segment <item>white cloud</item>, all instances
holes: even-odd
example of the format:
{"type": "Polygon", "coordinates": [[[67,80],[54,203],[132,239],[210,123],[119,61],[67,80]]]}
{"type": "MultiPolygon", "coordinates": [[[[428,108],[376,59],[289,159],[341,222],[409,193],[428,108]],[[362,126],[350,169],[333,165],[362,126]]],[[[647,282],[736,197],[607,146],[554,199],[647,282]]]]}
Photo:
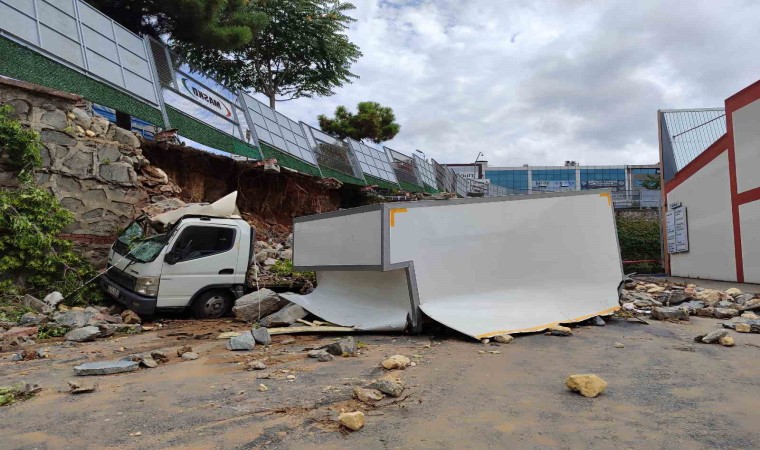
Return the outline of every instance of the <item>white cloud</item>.
{"type": "Polygon", "coordinates": [[[569,158],[587,164],[653,163],[658,160],[655,112],[660,108],[721,106],[724,99],[757,79],[760,72],[756,43],[760,41],[760,4],[748,1],[708,1],[681,2],[639,1],[515,1],[469,0],[386,1],[358,0],[353,15],[357,20],[348,33],[365,55],[352,69],[361,78],[337,91],[336,96],[280,103],[277,109],[292,118],[316,125],[317,114],[331,114],[339,104],[354,108],[357,102],[371,100],[393,108],[402,127],[400,135],[386,145],[410,155],[417,147],[440,162],[468,162],[481,150],[492,165],[560,164],[569,158]]]}

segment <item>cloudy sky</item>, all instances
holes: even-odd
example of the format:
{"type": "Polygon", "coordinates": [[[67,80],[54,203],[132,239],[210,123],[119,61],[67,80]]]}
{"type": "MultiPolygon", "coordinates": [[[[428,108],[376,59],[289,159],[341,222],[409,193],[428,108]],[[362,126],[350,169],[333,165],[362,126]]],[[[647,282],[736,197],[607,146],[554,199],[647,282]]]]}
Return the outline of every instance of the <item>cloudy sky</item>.
{"type": "Polygon", "coordinates": [[[630,1],[558,0],[354,0],[356,21],[349,34],[365,55],[352,69],[361,78],[337,91],[336,96],[279,103],[278,110],[295,119],[315,125],[317,114],[332,113],[337,105],[355,106],[359,101],[376,101],[394,109],[402,131],[388,146],[408,154],[419,148],[440,162],[472,162],[481,150],[491,166],[556,165],[570,159],[585,164],[644,164],[658,161],[656,109],[722,106],[725,98],[760,78],[760,2],[719,0],[630,1]]]}

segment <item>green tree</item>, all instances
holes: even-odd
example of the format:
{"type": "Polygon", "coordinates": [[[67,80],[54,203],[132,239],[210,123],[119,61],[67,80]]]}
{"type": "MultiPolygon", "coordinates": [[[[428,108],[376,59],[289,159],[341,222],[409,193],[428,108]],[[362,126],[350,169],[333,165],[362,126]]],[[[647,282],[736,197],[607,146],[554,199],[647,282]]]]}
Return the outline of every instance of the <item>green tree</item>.
{"type": "Polygon", "coordinates": [[[244,47],[231,52],[209,51],[192,43],[178,42],[174,48],[202,69],[213,74],[229,86],[262,93],[269,98],[270,107],[274,109],[277,101],[316,96],[329,96],[334,94],[334,89],[358,77],[350,71],[351,66],[361,55],[359,48],[344,35],[349,24],[355,20],[345,13],[356,8],[352,4],[335,0],[254,0],[255,7],[268,17],[268,26],[244,47]]]}
{"type": "Polygon", "coordinates": [[[329,118],[324,115],[318,115],[319,126],[324,132],[341,139],[348,137],[358,140],[368,139],[376,143],[387,141],[395,137],[400,130],[400,125],[395,122],[395,116],[391,107],[384,107],[376,102],[359,102],[356,114],[349,112],[345,106],[337,106],[334,118],[329,118]]]}
{"type": "Polygon", "coordinates": [[[249,43],[254,37],[267,23],[267,15],[256,10],[255,3],[248,0],[88,0],[91,4],[122,25],[136,33],[148,34],[158,39],[166,38],[170,42],[175,44],[186,43],[210,50],[230,51],[249,43]]]}
{"type": "Polygon", "coordinates": [[[641,184],[642,187],[648,190],[659,190],[661,187],[661,180],[659,176],[656,176],[649,174],[646,176],[646,180],[642,181],[641,184]]]}

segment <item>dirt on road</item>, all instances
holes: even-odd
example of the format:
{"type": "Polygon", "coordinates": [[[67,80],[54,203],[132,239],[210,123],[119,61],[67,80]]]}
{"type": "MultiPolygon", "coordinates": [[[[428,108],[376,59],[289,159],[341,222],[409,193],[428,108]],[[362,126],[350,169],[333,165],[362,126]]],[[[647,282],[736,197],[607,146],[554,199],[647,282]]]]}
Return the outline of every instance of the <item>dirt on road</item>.
{"type": "Polygon", "coordinates": [[[354,335],[360,343],[360,355],[321,362],[306,356],[308,350],[332,342],[336,336],[274,336],[272,346],[258,346],[251,352],[228,352],[224,340],[214,339],[220,332],[245,329],[242,325],[226,321],[177,321],[155,331],[70,346],[48,343],[50,358],[11,363],[7,354],[0,359],[0,386],[22,381],[39,384],[43,390],[31,399],[0,409],[0,448],[486,448],[760,448],[760,335],[732,333],[736,347],[694,343],[693,337],[720,327],[718,320],[695,318],[684,324],[651,321],[650,325],[611,319],[605,327],[575,327],[573,336],[520,335],[511,345],[483,344],[455,336],[354,335]],[[394,353],[409,356],[416,365],[398,372],[406,387],[401,398],[388,398],[371,407],[351,398],[354,387],[363,386],[387,372],[378,365],[394,353]],[[72,368],[82,362],[114,359],[155,349],[165,350],[171,360],[157,367],[124,374],[90,377],[75,377],[72,368]],[[596,373],[610,384],[598,398],[586,398],[567,390],[563,382],[569,374],[596,373]],[[340,411],[365,411],[366,425],[359,432],[347,432],[335,422],[340,411]],[[98,383],[96,392],[76,395],[68,393],[67,379],[98,383]],[[187,362],[176,356],[176,349],[189,344],[201,358],[187,362]],[[266,370],[247,371],[245,361],[264,360],[266,370]],[[258,391],[263,383],[269,390],[258,391]]]}

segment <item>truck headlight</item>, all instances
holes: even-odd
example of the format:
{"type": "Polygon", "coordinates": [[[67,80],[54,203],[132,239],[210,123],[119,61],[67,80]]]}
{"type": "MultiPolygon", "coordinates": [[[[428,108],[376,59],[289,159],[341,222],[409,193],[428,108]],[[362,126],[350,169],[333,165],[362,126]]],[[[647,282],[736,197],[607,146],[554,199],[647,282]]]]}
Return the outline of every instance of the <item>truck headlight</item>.
{"type": "Polygon", "coordinates": [[[159,287],[159,277],[140,277],[136,279],[135,288],[135,292],[142,295],[154,297],[157,296],[158,291],[159,287]]]}

